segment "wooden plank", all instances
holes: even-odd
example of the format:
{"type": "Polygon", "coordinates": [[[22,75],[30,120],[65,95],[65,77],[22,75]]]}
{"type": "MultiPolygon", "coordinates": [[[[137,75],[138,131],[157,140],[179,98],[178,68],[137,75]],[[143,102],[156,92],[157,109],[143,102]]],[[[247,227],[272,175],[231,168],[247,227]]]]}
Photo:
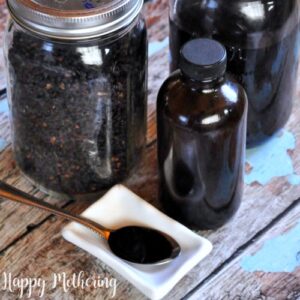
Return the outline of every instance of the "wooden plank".
{"type": "Polygon", "coordinates": [[[148,31],[148,38],[150,43],[164,40],[166,36],[168,36],[169,25],[168,24],[168,8],[169,0],[156,0],[146,3],[144,6],[143,13],[146,19],[148,31]]]}
{"type": "Polygon", "coordinates": [[[267,299],[273,299],[280,300],[291,299],[295,300],[300,298],[300,271],[299,264],[300,237],[299,233],[300,229],[299,223],[300,217],[300,203],[279,222],[268,231],[254,244],[243,252],[220,272],[200,288],[189,298],[190,300],[207,299],[246,299],[267,299]],[[285,268],[295,266],[294,270],[285,271],[285,268]],[[269,263],[270,257],[273,262],[274,266],[269,263]]]}
{"type": "MultiPolygon", "coordinates": [[[[14,242],[16,239],[30,231],[30,227],[34,227],[44,220],[49,214],[25,206],[21,206],[12,202],[0,200],[0,252],[14,242]]],[[[9,148],[0,154],[0,179],[42,199],[48,202],[55,204],[62,207],[67,201],[58,200],[46,196],[35,188],[22,177],[20,175],[19,171],[15,165],[12,155],[12,150],[9,148]]]]}
{"type": "Polygon", "coordinates": [[[156,140],[156,105],[157,95],[160,87],[169,74],[168,67],[168,48],[165,48],[160,51],[151,57],[149,61],[149,81],[148,86],[149,84],[148,97],[148,142],[150,143],[156,140]]]}
{"type": "MultiPolygon", "coordinates": [[[[168,55],[169,51],[167,46],[149,56],[149,69],[148,92],[148,142],[150,143],[156,140],[156,102],[158,91],[163,82],[169,76],[168,59],[168,55]]],[[[144,5],[143,13],[145,17],[148,29],[149,53],[153,44],[162,42],[168,35],[168,0],[157,0],[155,1],[149,2],[144,5]]]]}

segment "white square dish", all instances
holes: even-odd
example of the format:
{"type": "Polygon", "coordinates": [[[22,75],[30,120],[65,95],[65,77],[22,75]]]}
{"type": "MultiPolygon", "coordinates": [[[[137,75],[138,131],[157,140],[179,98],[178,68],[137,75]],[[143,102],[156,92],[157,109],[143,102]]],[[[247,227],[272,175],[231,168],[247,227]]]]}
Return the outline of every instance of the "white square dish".
{"type": "Polygon", "coordinates": [[[117,185],[110,190],[99,200],[82,213],[83,216],[99,223],[107,228],[114,229],[129,225],[138,225],[150,227],[165,232],[175,239],[180,244],[181,250],[181,254],[170,263],[150,270],[134,267],[116,256],[111,252],[106,241],[90,230],[76,223],[71,223],[63,229],[62,234],[65,239],[74,244],[98,258],[120,274],[144,294],[151,299],[156,300],[163,298],[178,282],[183,277],[194,267],[210,253],[212,249],[212,244],[206,239],[198,235],[179,223],[164,214],[139,197],[122,185],[117,185]]]}

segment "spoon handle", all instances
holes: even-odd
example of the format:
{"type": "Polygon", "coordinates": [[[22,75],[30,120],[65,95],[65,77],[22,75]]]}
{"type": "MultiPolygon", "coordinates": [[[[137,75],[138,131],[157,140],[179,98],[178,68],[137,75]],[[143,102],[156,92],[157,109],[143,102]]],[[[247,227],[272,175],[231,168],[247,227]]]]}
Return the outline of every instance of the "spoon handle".
{"type": "Polygon", "coordinates": [[[32,196],[9,185],[1,181],[0,182],[0,197],[16,202],[23,204],[41,209],[49,212],[55,215],[63,217],[66,219],[77,222],[86,227],[87,227],[107,239],[109,238],[111,232],[107,229],[99,224],[91,220],[85,218],[81,216],[76,216],[62,209],[56,207],[46,202],[40,200],[32,196]]]}

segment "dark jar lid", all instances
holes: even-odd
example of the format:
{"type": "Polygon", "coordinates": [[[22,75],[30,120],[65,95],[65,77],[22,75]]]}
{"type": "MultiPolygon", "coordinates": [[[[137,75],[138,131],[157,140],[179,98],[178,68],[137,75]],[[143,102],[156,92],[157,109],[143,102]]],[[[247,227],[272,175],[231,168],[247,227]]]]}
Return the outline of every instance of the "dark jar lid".
{"type": "Polygon", "coordinates": [[[143,0],[55,0],[7,0],[7,4],[11,15],[14,20],[23,27],[42,35],[55,38],[70,39],[78,40],[109,34],[129,25],[137,16],[141,10],[143,4],[143,0]]]}
{"type": "Polygon", "coordinates": [[[202,38],[200,39],[195,39],[188,42],[182,47],[180,55],[179,67],[184,74],[192,79],[205,82],[208,82],[221,77],[225,74],[227,65],[227,55],[225,47],[217,41],[210,39],[202,38]]]}

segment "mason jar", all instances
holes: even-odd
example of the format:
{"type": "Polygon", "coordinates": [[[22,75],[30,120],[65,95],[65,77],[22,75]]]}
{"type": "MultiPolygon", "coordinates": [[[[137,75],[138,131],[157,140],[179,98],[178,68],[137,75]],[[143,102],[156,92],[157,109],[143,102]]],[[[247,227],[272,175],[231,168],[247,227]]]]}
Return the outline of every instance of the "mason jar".
{"type": "Polygon", "coordinates": [[[144,20],[140,13],[144,0],[115,0],[111,1],[77,0],[8,0],[7,4],[12,18],[7,27],[5,42],[5,53],[7,69],[7,89],[9,101],[11,120],[12,142],[16,161],[23,174],[37,186],[49,193],[62,196],[87,196],[96,194],[101,190],[125,179],[136,167],[145,145],[147,105],[146,95],[147,87],[147,34],[144,20]]]}
{"type": "Polygon", "coordinates": [[[170,33],[171,71],[177,69],[180,49],[184,43],[197,37],[205,37],[214,38],[226,46],[228,57],[228,71],[234,75],[247,92],[249,103],[247,133],[247,147],[255,146],[265,141],[286,124],[292,111],[292,107],[297,81],[297,72],[299,60],[299,22],[300,0],[215,0],[211,1],[203,0],[170,0],[170,33]]]}

